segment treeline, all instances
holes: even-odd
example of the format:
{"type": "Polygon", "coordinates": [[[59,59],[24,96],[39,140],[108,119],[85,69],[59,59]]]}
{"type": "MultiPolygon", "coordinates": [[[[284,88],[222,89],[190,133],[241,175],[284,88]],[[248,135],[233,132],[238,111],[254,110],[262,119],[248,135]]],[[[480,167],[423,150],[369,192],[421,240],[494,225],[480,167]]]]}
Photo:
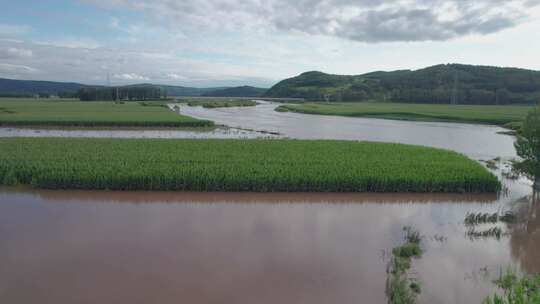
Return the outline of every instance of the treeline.
{"type": "Polygon", "coordinates": [[[78,94],[77,93],[67,92],[61,92],[56,95],[57,94],[45,93],[37,93],[33,94],[29,93],[0,93],[0,98],[51,98],[55,97],[62,98],[78,98],[78,94]]]}
{"type": "Polygon", "coordinates": [[[410,102],[444,104],[470,104],[487,105],[492,104],[496,105],[517,104],[532,104],[540,100],[538,95],[529,97],[519,94],[515,94],[504,88],[491,91],[482,89],[458,89],[454,90],[450,89],[412,89],[403,88],[393,90],[390,95],[391,101],[406,102],[410,102]]]}
{"type": "Polygon", "coordinates": [[[135,86],[113,87],[91,87],[79,89],[78,96],[81,101],[119,101],[124,100],[129,101],[152,100],[167,98],[167,91],[161,87],[148,85],[149,86],[135,86]]]}
{"type": "Polygon", "coordinates": [[[296,77],[284,80],[273,87],[264,95],[267,97],[288,97],[303,98],[315,101],[339,102],[372,100],[377,101],[389,101],[413,103],[468,104],[498,105],[513,104],[534,104],[540,102],[540,72],[522,69],[451,64],[447,65],[439,65],[415,71],[405,70],[390,72],[376,72],[355,76],[333,75],[317,72],[307,72],[296,77]]]}
{"type": "Polygon", "coordinates": [[[540,100],[540,72],[513,68],[504,68],[481,66],[476,66],[452,64],[453,65],[440,65],[416,71],[396,73],[380,73],[373,78],[378,80],[383,90],[387,91],[390,99],[394,101],[406,102],[472,104],[495,104],[499,105],[510,104],[534,104],[540,100]]]}

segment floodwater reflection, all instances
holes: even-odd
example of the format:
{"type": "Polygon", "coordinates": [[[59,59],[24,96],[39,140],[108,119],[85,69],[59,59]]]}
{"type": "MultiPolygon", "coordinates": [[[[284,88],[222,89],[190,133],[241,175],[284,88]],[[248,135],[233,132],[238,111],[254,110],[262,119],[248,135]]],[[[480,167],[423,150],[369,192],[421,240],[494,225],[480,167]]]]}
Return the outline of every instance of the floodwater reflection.
{"type": "Polygon", "coordinates": [[[450,202],[463,202],[492,203],[497,201],[499,195],[492,193],[471,194],[433,193],[324,193],[308,192],[300,193],[296,192],[292,193],[279,192],[275,193],[231,192],[164,192],[141,191],[137,192],[121,191],[87,191],[81,190],[69,191],[39,190],[27,187],[16,188],[10,187],[0,188],[0,193],[8,194],[31,195],[37,196],[51,202],[75,201],[133,203],[247,203],[251,204],[256,203],[330,203],[423,203],[450,202]]]}
{"type": "Polygon", "coordinates": [[[516,225],[512,225],[510,242],[512,251],[512,257],[519,261],[523,269],[530,273],[540,273],[540,202],[534,201],[529,197],[526,197],[516,206],[518,219],[518,223],[516,225]]]}
{"type": "Polygon", "coordinates": [[[538,268],[533,258],[538,248],[518,241],[514,236],[497,241],[490,239],[472,242],[466,238],[463,220],[467,212],[478,210],[497,210],[501,208],[500,200],[492,196],[360,194],[276,194],[111,192],[51,191],[0,189],[0,260],[2,264],[0,275],[0,303],[285,303],[385,303],[386,262],[384,253],[401,241],[403,226],[412,225],[426,236],[425,255],[414,266],[424,284],[423,292],[419,299],[420,303],[478,303],[493,290],[490,276],[484,278],[477,274],[483,269],[495,276],[502,264],[538,268]],[[530,256],[530,265],[524,263],[524,251],[530,256]],[[444,236],[444,241],[435,240],[434,235],[444,236]],[[516,245],[520,254],[514,254],[516,245]]]}

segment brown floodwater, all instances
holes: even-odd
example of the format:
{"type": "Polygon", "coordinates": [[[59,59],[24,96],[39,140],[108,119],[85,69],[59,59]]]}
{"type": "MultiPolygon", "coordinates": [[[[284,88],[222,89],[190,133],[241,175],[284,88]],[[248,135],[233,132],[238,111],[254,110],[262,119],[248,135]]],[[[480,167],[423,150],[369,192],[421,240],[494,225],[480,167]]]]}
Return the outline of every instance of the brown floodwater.
{"type": "MultiPolygon", "coordinates": [[[[502,194],[473,194],[249,193],[114,192],[98,191],[49,191],[24,188],[0,188],[0,303],[49,303],[53,304],[90,303],[240,303],[344,303],[386,303],[385,289],[386,271],[391,249],[402,242],[404,226],[412,226],[423,235],[424,256],[413,263],[412,274],[423,283],[418,303],[478,303],[495,290],[492,281],[507,267],[530,273],[540,272],[540,203],[532,204],[529,181],[503,179],[505,186],[502,194]],[[512,210],[519,217],[516,224],[495,224],[505,232],[502,237],[471,238],[463,221],[469,212],[502,212],[512,210]]],[[[272,103],[255,107],[222,109],[182,108],[183,112],[238,128],[279,132],[291,138],[326,138],[399,142],[453,149],[476,159],[502,158],[499,165],[515,155],[512,137],[498,134],[499,128],[461,124],[408,122],[306,115],[274,112],[272,103]]],[[[43,136],[66,136],[85,137],[91,132],[100,132],[95,137],[124,137],[119,131],[63,130],[83,133],[49,133],[43,136]]],[[[170,138],[170,131],[155,131],[147,137],[170,138]]],[[[480,225],[477,230],[489,229],[495,225],[480,225]]],[[[135,131],[123,130],[133,137],[140,137],[135,131]]],[[[5,136],[7,131],[0,128],[0,137],[5,136]]]]}
{"type": "Polygon", "coordinates": [[[226,193],[47,191],[19,188],[0,188],[0,303],[301,303],[385,303],[386,268],[390,250],[401,242],[403,226],[412,225],[424,235],[425,256],[414,262],[414,274],[423,282],[423,292],[419,298],[419,303],[478,303],[494,289],[491,281],[498,276],[501,267],[513,266],[519,271],[540,272],[540,260],[536,257],[540,246],[540,217],[536,216],[540,207],[529,203],[527,182],[516,181],[504,195],[483,194],[473,195],[404,194],[226,193]],[[498,240],[494,238],[470,239],[463,221],[468,212],[491,212],[514,209],[520,216],[519,224],[503,227],[507,235],[498,240]]]}

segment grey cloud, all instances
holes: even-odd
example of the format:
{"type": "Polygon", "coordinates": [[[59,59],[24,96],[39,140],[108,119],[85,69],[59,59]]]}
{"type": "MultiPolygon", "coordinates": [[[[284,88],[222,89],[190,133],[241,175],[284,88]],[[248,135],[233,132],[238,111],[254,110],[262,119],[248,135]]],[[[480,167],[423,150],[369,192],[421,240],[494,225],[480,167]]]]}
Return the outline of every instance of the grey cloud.
{"type": "MultiPolygon", "coordinates": [[[[294,1],[286,0],[209,0],[205,1],[191,0],[180,1],[172,0],[114,0],[112,5],[127,7],[145,12],[151,11],[157,19],[166,20],[174,26],[213,29],[236,27],[269,27],[284,31],[295,31],[318,35],[334,36],[364,42],[378,42],[444,40],[474,34],[484,35],[497,32],[518,25],[527,15],[527,10],[540,4],[540,0],[413,0],[409,1],[395,0],[301,0],[294,1]]],[[[109,5],[110,1],[100,0],[85,0],[102,5],[109,5]]]]}
{"type": "Polygon", "coordinates": [[[0,76],[3,77],[10,77],[14,78],[27,77],[31,77],[37,73],[39,72],[39,70],[29,66],[15,64],[5,63],[0,63],[0,76]]]}
{"type": "Polygon", "coordinates": [[[33,53],[31,50],[12,47],[3,47],[1,48],[0,49],[0,59],[8,59],[27,58],[32,57],[33,53]]]}

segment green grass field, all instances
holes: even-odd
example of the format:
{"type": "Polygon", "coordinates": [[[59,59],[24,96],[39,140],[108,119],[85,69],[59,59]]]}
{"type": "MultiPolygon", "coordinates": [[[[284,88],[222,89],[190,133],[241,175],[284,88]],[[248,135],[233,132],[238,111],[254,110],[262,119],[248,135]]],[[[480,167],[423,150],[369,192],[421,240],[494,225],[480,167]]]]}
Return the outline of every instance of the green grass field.
{"type": "Polygon", "coordinates": [[[122,104],[110,102],[83,102],[72,100],[67,101],[55,100],[15,99],[0,99],[0,125],[9,126],[60,126],[83,127],[105,127],[109,126],[128,127],[205,127],[212,126],[213,122],[176,114],[158,103],[147,103],[127,102],[122,104]]]}
{"type": "Polygon", "coordinates": [[[257,140],[225,140],[85,139],[45,138],[37,139],[7,138],[0,140],[0,182],[6,185],[29,184],[39,188],[60,189],[160,190],[288,192],[312,191],[317,192],[495,192],[501,187],[498,179],[480,164],[454,152],[424,147],[395,144],[343,141],[257,140]]]}
{"type": "Polygon", "coordinates": [[[277,111],[289,111],[308,114],[332,115],[358,117],[366,117],[401,120],[464,122],[503,125],[522,121],[531,107],[525,106],[494,106],[472,105],[456,105],[422,104],[388,103],[378,102],[356,102],[354,103],[307,103],[295,105],[283,105],[278,107],[277,111]]]}

